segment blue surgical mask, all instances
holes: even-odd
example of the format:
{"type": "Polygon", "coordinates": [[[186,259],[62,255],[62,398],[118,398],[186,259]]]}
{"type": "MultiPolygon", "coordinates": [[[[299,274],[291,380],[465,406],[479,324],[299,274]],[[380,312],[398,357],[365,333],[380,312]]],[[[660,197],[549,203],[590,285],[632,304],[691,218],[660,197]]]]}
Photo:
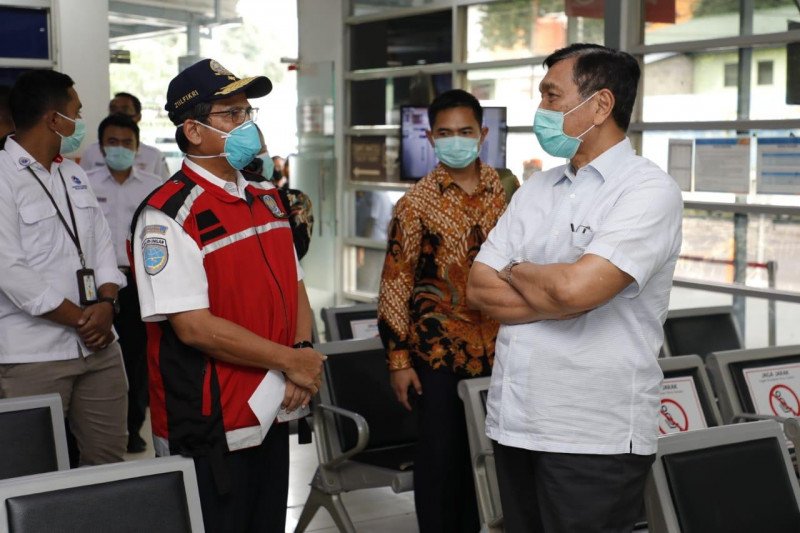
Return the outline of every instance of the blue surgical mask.
{"type": "Polygon", "coordinates": [[[77,151],[84,139],[86,128],[84,121],[79,118],[73,119],[64,115],[57,111],[57,114],[75,124],[75,128],[73,134],[65,136],[60,133],[56,132],[61,138],[61,144],[60,153],[71,153],[77,151]]]}
{"type": "Polygon", "coordinates": [[[261,175],[268,180],[272,180],[274,176],[274,162],[271,157],[268,153],[264,154],[261,154],[257,157],[262,160],[263,164],[262,166],[261,175]]]}
{"type": "Polygon", "coordinates": [[[442,164],[451,168],[461,169],[466,167],[477,159],[479,151],[479,139],[471,137],[451,136],[449,137],[443,137],[434,139],[434,150],[436,156],[442,164]]]}
{"type": "Polygon", "coordinates": [[[576,138],[564,133],[563,126],[565,116],[577,109],[590,100],[598,92],[596,92],[582,102],[565,113],[541,108],[537,109],[534,120],[534,132],[542,148],[551,156],[569,159],[573,157],[577,151],[582,140],[581,138],[593,128],[594,124],[576,138]]]}
{"type": "Polygon", "coordinates": [[[257,128],[254,122],[249,120],[233,129],[229,132],[225,132],[211,126],[198,121],[197,123],[216,132],[220,133],[225,140],[223,153],[211,156],[203,156],[188,154],[190,158],[202,158],[225,157],[229,164],[235,169],[240,170],[246,166],[261,152],[262,144],[257,128]]]}
{"type": "Polygon", "coordinates": [[[120,146],[110,146],[104,147],[106,164],[113,170],[119,171],[126,170],[132,167],[136,156],[136,152],[127,148],[120,146]]]}

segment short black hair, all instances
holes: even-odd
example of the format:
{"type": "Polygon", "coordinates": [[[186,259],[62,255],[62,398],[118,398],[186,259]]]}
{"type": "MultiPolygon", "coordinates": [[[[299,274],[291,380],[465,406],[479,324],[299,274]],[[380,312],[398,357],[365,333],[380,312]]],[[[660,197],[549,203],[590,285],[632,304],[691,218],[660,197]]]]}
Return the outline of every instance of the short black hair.
{"type": "Polygon", "coordinates": [[[9,97],[9,105],[12,118],[18,131],[24,131],[35,126],[45,113],[52,110],[63,111],[70,100],[69,89],[74,86],[74,82],[68,75],[52,70],[31,70],[20,75],[11,90],[9,97]]]}
{"type": "Polygon", "coordinates": [[[549,68],[560,61],[572,57],[576,58],[573,70],[573,79],[578,87],[579,93],[583,98],[587,98],[599,90],[608,88],[614,96],[615,100],[612,116],[615,122],[623,131],[627,131],[637,94],[640,70],[637,60],[628,53],[600,45],[588,43],[576,43],[564,48],[557,50],[544,60],[544,65],[549,68]]]}
{"type": "Polygon", "coordinates": [[[460,89],[454,89],[445,92],[435,98],[428,108],[429,127],[433,129],[436,118],[439,112],[448,109],[460,107],[464,107],[471,108],[480,128],[483,124],[483,109],[476,97],[468,92],[460,89]]]}
{"type": "Polygon", "coordinates": [[[98,142],[102,145],[103,136],[105,131],[109,126],[113,126],[125,128],[132,130],[134,132],[137,146],[138,147],[140,143],[140,131],[137,124],[133,120],[131,117],[123,114],[112,114],[103,119],[99,125],[98,130],[98,142]]]}
{"type": "Polygon", "coordinates": [[[183,131],[183,123],[187,120],[195,120],[199,122],[206,123],[211,112],[213,105],[211,102],[200,102],[195,105],[178,116],[177,121],[177,127],[175,136],[176,142],[180,150],[184,153],[188,153],[189,144],[190,144],[183,131]]]}
{"type": "Polygon", "coordinates": [[[137,115],[141,113],[142,108],[141,101],[137,97],[132,94],[125,92],[118,92],[114,94],[115,98],[119,97],[123,97],[128,98],[132,101],[135,112],[137,115]]]}

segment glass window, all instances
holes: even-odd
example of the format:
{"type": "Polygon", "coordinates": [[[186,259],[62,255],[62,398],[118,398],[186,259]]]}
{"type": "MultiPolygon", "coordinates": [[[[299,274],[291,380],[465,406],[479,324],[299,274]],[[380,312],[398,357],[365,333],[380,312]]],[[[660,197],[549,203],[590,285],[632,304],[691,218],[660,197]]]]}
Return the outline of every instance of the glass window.
{"type": "Polygon", "coordinates": [[[388,239],[387,230],[393,213],[394,205],[404,195],[404,191],[378,191],[356,190],[354,194],[354,218],[352,222],[353,236],[366,238],[386,243],[388,239]]]}
{"type": "Polygon", "coordinates": [[[7,58],[50,59],[50,38],[48,18],[49,10],[36,8],[0,7],[0,57],[7,58]]]}
{"type": "Polygon", "coordinates": [[[527,126],[532,125],[534,112],[540,101],[538,86],[545,74],[545,69],[541,65],[491,69],[471,70],[467,72],[467,90],[476,96],[484,106],[500,106],[507,107],[507,121],[509,126],[527,126]]]}
{"type": "Polygon", "coordinates": [[[757,85],[773,85],[773,73],[774,61],[758,61],[757,66],[758,66],[757,73],[757,85]]]}
{"type": "Polygon", "coordinates": [[[453,88],[451,74],[446,74],[420,74],[410,77],[400,77],[388,79],[354,81],[350,82],[351,112],[351,125],[400,125],[400,105],[419,105],[428,106],[435,96],[453,88]]]}
{"type": "MultiPolygon", "coordinates": [[[[646,14],[645,35],[645,45],[658,44],[738,36],[740,32],[740,0],[704,0],[696,2],[674,2],[662,1],[648,2],[650,8],[646,14]]],[[[799,9],[793,0],[759,0],[754,3],[752,34],[775,33],[787,31],[789,19],[797,19],[799,9]]]]}
{"type": "Polygon", "coordinates": [[[379,289],[382,270],[386,252],[382,250],[373,249],[361,247],[353,247],[349,249],[355,256],[355,279],[351,281],[349,290],[369,294],[377,294],[379,289]]]}
{"type": "Polygon", "coordinates": [[[448,6],[452,4],[452,0],[359,0],[352,0],[350,12],[354,16],[374,14],[389,10],[395,10],[405,8],[409,8],[422,7],[432,5],[439,5],[448,6]]]}
{"type": "Polygon", "coordinates": [[[467,10],[467,61],[474,62],[544,56],[572,42],[587,42],[604,43],[603,6],[589,8],[578,6],[579,2],[569,2],[566,11],[564,0],[542,0],[534,3],[529,0],[505,0],[470,6],[467,10]]]}
{"type": "Polygon", "coordinates": [[[446,63],[452,61],[452,10],[427,14],[373,22],[351,26],[351,63],[350,68],[354,70],[437,63],[446,63]]]}
{"type": "Polygon", "coordinates": [[[735,82],[730,86],[729,72],[735,81],[738,53],[734,50],[685,54],[677,53],[665,53],[649,54],[644,57],[643,82],[643,121],[678,121],[733,120],[737,119],[737,91],[735,82]]]}

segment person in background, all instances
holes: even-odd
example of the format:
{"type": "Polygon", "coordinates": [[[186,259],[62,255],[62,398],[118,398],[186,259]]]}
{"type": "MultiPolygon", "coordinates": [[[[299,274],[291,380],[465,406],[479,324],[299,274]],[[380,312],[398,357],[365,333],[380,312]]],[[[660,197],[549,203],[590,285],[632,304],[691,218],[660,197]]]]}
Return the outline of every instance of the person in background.
{"type": "Polygon", "coordinates": [[[14,124],[9,105],[9,101],[10,87],[6,86],[0,86],[0,140],[14,131],[14,124]]]}
{"type": "Polygon", "coordinates": [[[391,385],[398,400],[407,410],[418,409],[419,433],[414,470],[415,504],[421,533],[478,532],[479,523],[469,450],[464,407],[457,394],[459,380],[490,375],[498,323],[466,306],[466,286],[468,273],[476,253],[506,207],[505,192],[496,171],[478,159],[481,144],[490,132],[482,127],[483,111],[476,97],[462,90],[450,90],[437,97],[427,109],[432,130],[426,132],[440,162],[433,171],[418,182],[396,203],[388,231],[388,244],[379,292],[378,315],[380,335],[386,349],[391,385]]]}
{"type": "Polygon", "coordinates": [[[307,405],[320,386],[324,356],[311,347],[312,313],[293,246],[290,225],[273,184],[246,182],[240,171],[263,150],[254,120],[257,110],[251,107],[247,98],[263,97],[271,91],[271,81],[263,76],[239,79],[215,60],[203,59],[179,73],[168,85],[165,108],[176,129],[176,142],[186,155],[181,169],[141,205],[131,227],[131,249],[143,320],[147,321],[151,416],[156,455],[182,454],[194,459],[205,529],[213,532],[285,531],[289,468],[288,423],[273,423],[280,406],[290,412],[307,405]]]}
{"type": "Polygon", "coordinates": [[[125,374],[119,346],[112,325],[118,290],[125,285],[125,278],[118,270],[109,228],[82,168],[60,154],[78,149],[86,129],[80,116],[81,102],[70,76],[51,70],[35,70],[21,74],[10,93],[9,104],[17,132],[6,137],[0,156],[0,334],[0,399],[58,392],[70,427],[77,440],[81,464],[92,465],[122,461],[125,452],[127,399],[125,374]]]}
{"type": "Polygon", "coordinates": [[[128,381],[128,412],[127,421],[128,435],[127,452],[140,453],[146,449],[146,443],[140,435],[140,430],[145,419],[148,400],[146,348],[146,331],[140,315],[138,294],[126,251],[126,239],[134,213],[139,205],[162,181],[161,177],[139,169],[134,164],[139,142],[139,127],[128,115],[116,114],[107,117],[99,124],[98,137],[106,166],[89,171],[87,175],[110,229],[118,268],[126,278],[126,286],[119,291],[114,325],[118,334],[128,381]]]}
{"type": "Polygon", "coordinates": [[[544,172],[525,182],[477,255],[470,274],[467,294],[470,305],[501,322],[496,361],[488,394],[486,432],[492,440],[506,532],[589,531],[630,532],[640,515],[646,478],[656,454],[662,373],[657,361],[675,268],[681,246],[682,196],[676,181],[652,162],[637,155],[626,136],[640,78],[640,66],[632,55],[595,44],[573,44],[545,58],[547,71],[539,86],[542,98],[534,120],[534,131],[542,148],[551,156],[568,159],[567,163],[544,172]]]}
{"type": "Polygon", "coordinates": [[[294,244],[298,259],[302,259],[308,251],[313,233],[313,207],[310,198],[304,193],[297,189],[292,189],[287,186],[278,187],[275,181],[276,171],[273,166],[275,159],[283,159],[277,156],[270,157],[265,144],[262,132],[259,130],[262,147],[261,153],[242,170],[247,180],[254,181],[261,181],[268,180],[276,186],[285,210],[289,213],[289,220],[292,231],[294,244]]]}
{"type": "MultiPolygon", "coordinates": [[[[155,147],[144,143],[139,143],[134,162],[135,167],[148,173],[161,176],[163,180],[169,179],[170,173],[163,153],[155,147]]],[[[120,92],[115,94],[109,103],[109,115],[120,114],[128,116],[138,125],[142,117],[141,113],[142,109],[140,100],[135,96],[126,92],[120,92]]],[[[105,158],[100,148],[100,143],[96,142],[88,146],[83,152],[80,162],[81,167],[88,171],[106,166],[105,158]]]]}
{"type": "Polygon", "coordinates": [[[275,155],[277,156],[272,156],[273,166],[274,167],[273,171],[272,178],[271,178],[273,182],[279,181],[282,175],[283,167],[285,162],[285,158],[275,155]]]}

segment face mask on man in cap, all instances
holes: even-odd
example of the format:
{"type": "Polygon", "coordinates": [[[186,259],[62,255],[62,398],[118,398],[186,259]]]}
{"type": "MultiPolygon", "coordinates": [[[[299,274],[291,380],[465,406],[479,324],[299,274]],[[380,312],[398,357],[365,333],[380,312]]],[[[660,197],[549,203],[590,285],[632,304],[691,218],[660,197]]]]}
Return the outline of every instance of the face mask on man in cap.
{"type": "Polygon", "coordinates": [[[225,140],[223,152],[217,155],[209,155],[203,156],[199,155],[187,154],[188,157],[199,158],[204,158],[225,157],[229,164],[234,168],[238,170],[242,169],[247,165],[261,152],[262,144],[255,124],[251,119],[234,128],[229,132],[225,132],[211,126],[198,121],[194,121],[200,125],[219,133],[225,140]]]}

